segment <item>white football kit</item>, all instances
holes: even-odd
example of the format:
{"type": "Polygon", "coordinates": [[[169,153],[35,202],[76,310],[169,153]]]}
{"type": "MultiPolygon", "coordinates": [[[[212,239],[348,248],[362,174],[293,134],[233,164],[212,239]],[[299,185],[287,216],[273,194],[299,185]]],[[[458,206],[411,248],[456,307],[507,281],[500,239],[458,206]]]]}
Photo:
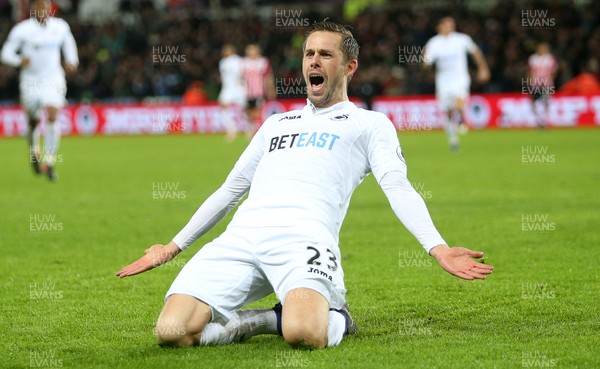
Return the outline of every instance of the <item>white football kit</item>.
{"type": "Polygon", "coordinates": [[[222,186],[203,203],[188,223],[172,240],[181,248],[185,249],[226,215],[248,191],[248,197],[240,206],[224,233],[206,245],[185,265],[167,293],[192,295],[210,305],[213,311],[213,319],[226,322],[234,311],[273,292],[283,302],[288,291],[301,287],[310,288],[319,292],[329,301],[331,308],[340,309],[346,301],[340,251],[338,245],[340,229],[354,190],[371,171],[388,198],[396,215],[427,251],[437,245],[445,243],[433,224],[422,198],[412,187],[406,176],[407,170],[394,126],[384,114],[357,108],[352,102],[341,102],[329,108],[316,109],[309,100],[304,109],[273,115],[267,119],[237,162],[222,186]]]}
{"type": "Polygon", "coordinates": [[[469,35],[456,32],[451,32],[446,36],[439,34],[431,38],[425,46],[425,62],[429,64],[435,63],[436,73],[435,81],[436,85],[436,95],[440,108],[444,111],[450,110],[454,105],[457,98],[465,100],[469,97],[470,79],[468,67],[467,53],[471,54],[474,53],[477,47],[469,35]]]}
{"type": "Polygon", "coordinates": [[[227,105],[234,104],[240,107],[244,107],[246,103],[245,90],[245,84],[242,72],[243,72],[243,58],[237,55],[231,55],[220,60],[219,65],[220,74],[222,82],[222,87],[217,100],[222,104],[227,105]]]}
{"type": "Polygon", "coordinates": [[[29,58],[30,64],[20,69],[20,96],[23,107],[30,116],[35,116],[38,110],[47,106],[62,107],[65,103],[66,88],[65,73],[61,65],[61,49],[67,64],[78,65],[77,47],[75,41],[68,25],[63,19],[48,17],[43,24],[32,18],[20,22],[13,27],[9,34],[0,54],[1,62],[18,68],[24,58],[29,58]]]}

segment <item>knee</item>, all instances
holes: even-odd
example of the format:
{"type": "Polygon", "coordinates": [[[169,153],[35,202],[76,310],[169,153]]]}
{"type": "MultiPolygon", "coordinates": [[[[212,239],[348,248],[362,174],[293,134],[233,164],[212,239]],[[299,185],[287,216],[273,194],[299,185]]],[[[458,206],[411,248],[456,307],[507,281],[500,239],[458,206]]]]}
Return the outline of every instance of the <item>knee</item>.
{"type": "Polygon", "coordinates": [[[192,346],[198,343],[194,338],[194,336],[186,326],[177,321],[160,319],[157,323],[154,332],[154,333],[160,346],[173,347],[179,347],[192,346]]]}
{"type": "Polygon", "coordinates": [[[58,113],[58,108],[54,107],[47,107],[46,111],[47,109],[48,120],[52,122],[56,120],[58,113]]]}
{"type": "Polygon", "coordinates": [[[304,322],[297,321],[293,322],[288,322],[282,326],[283,336],[286,342],[295,348],[321,349],[327,346],[327,329],[322,327],[312,326],[304,322]]]}

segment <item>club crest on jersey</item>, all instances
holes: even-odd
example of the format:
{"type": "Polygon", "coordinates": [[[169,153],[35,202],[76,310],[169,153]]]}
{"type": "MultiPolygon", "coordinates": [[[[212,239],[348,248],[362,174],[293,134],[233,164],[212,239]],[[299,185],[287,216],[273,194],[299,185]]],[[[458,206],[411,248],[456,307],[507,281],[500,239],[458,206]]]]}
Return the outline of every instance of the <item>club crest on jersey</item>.
{"type": "Polygon", "coordinates": [[[405,160],[405,158],[402,151],[400,146],[398,146],[396,150],[396,152],[399,158],[402,162],[406,163],[405,160]]]}
{"type": "Polygon", "coordinates": [[[340,121],[347,120],[349,118],[349,114],[342,114],[334,117],[329,118],[334,121],[340,121]]]}
{"type": "Polygon", "coordinates": [[[300,119],[301,117],[301,115],[292,115],[288,116],[285,116],[279,119],[278,121],[287,120],[300,119]]]}

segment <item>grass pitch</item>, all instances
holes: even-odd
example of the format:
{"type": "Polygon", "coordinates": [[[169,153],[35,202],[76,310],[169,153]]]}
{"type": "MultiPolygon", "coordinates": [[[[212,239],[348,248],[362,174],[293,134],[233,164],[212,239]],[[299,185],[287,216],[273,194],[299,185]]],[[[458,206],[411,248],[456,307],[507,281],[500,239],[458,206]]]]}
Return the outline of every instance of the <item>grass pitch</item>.
{"type": "MultiPolygon", "coordinates": [[[[200,203],[220,184],[247,143],[242,138],[227,146],[221,136],[125,137],[63,138],[58,183],[35,177],[28,166],[24,139],[0,139],[2,220],[0,224],[1,263],[0,368],[51,367],[86,368],[488,368],[600,368],[598,351],[600,324],[598,261],[600,257],[600,206],[599,185],[600,130],[474,131],[464,137],[460,154],[450,154],[442,132],[401,133],[401,141],[409,167],[409,179],[426,200],[437,227],[449,243],[486,251],[485,261],[497,267],[486,281],[467,282],[448,275],[423,250],[398,221],[372,177],[368,177],[355,193],[340,238],[350,305],[360,333],[345,339],[339,347],[315,351],[292,351],[279,336],[256,337],[243,344],[183,349],[158,348],[152,331],[166,291],[181,267],[202,245],[223,231],[229,217],[171,263],[135,277],[121,280],[114,276],[116,270],[140,256],[148,245],[167,242],[187,221],[200,203]]],[[[272,296],[253,305],[268,308],[276,302],[272,296]]]]}

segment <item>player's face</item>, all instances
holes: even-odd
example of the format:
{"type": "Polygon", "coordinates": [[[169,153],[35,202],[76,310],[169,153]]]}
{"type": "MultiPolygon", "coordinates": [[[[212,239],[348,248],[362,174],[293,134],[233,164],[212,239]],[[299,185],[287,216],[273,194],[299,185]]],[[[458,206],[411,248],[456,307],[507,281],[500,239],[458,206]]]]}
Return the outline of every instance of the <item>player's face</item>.
{"type": "Polygon", "coordinates": [[[306,82],[308,98],[315,106],[320,108],[331,106],[341,101],[347,100],[347,77],[356,71],[357,64],[356,60],[346,62],[340,47],[341,35],[333,32],[318,31],[311,34],[307,39],[304,51],[303,62],[303,75],[306,82]]]}
{"type": "Polygon", "coordinates": [[[248,58],[255,59],[259,57],[260,57],[260,50],[258,46],[254,45],[248,45],[246,49],[246,55],[248,58]]]}
{"type": "Polygon", "coordinates": [[[442,19],[439,24],[438,27],[438,32],[444,35],[446,35],[450,33],[455,31],[456,26],[455,25],[454,19],[450,17],[445,17],[447,18],[442,19]]]}
{"type": "Polygon", "coordinates": [[[537,53],[540,55],[542,55],[548,53],[550,50],[549,45],[546,43],[542,43],[538,45],[537,49],[537,53]]]}
{"type": "Polygon", "coordinates": [[[41,22],[45,20],[50,14],[51,8],[51,2],[47,0],[36,0],[31,3],[31,13],[37,20],[41,22]]]}

